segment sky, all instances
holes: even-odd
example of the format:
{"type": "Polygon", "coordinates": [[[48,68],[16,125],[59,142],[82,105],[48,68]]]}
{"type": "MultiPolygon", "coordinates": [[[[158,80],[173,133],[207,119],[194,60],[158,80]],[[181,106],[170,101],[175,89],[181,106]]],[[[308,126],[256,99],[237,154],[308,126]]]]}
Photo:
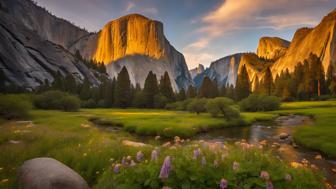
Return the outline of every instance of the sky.
{"type": "Polygon", "coordinates": [[[63,18],[91,32],[98,31],[108,22],[112,20],[128,14],[135,13],[141,14],[149,18],[163,22],[165,36],[176,49],[184,54],[189,69],[196,67],[199,63],[209,67],[211,62],[231,54],[243,52],[255,52],[258,44],[259,38],[265,36],[276,36],[290,41],[298,28],[303,27],[313,27],[318,24],[323,17],[336,8],[336,0],[35,0],[40,6],[44,7],[56,16],[63,18]]]}

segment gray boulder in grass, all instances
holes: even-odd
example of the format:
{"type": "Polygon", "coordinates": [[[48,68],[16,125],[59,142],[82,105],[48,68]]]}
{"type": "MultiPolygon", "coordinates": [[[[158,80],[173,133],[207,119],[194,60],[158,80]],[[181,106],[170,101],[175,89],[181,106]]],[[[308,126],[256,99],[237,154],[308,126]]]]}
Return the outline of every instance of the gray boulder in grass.
{"type": "Polygon", "coordinates": [[[36,158],[29,160],[25,161],[23,165],[20,168],[18,174],[18,183],[20,189],[89,189],[87,182],[77,173],[62,163],[54,159],[50,158],[36,158]]]}

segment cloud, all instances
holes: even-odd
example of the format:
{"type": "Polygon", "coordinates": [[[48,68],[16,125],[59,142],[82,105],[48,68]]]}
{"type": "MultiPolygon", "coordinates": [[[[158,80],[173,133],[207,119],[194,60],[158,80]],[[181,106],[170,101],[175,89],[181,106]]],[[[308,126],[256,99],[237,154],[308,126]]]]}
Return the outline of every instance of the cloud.
{"type": "Polygon", "coordinates": [[[198,64],[202,64],[207,66],[207,65],[215,59],[216,59],[217,56],[214,54],[206,52],[202,52],[188,51],[183,51],[183,54],[185,58],[189,69],[190,69],[194,68],[198,66],[198,64]]]}
{"type": "Polygon", "coordinates": [[[127,4],[126,11],[127,12],[134,8],[135,7],[135,3],[131,2],[130,2],[127,4]]]}
{"type": "Polygon", "coordinates": [[[186,45],[184,49],[188,54],[187,62],[191,65],[197,65],[198,58],[205,60],[210,57],[209,54],[202,54],[203,51],[208,49],[213,43],[213,41],[224,36],[229,36],[226,34],[233,34],[237,31],[261,29],[268,29],[281,30],[295,27],[316,25],[320,20],[321,16],[327,13],[323,11],[331,9],[332,5],[336,5],[335,0],[224,0],[219,6],[207,13],[197,20],[193,19],[192,24],[199,24],[200,26],[196,31],[198,38],[196,41],[186,45]]]}
{"type": "Polygon", "coordinates": [[[149,14],[153,15],[158,13],[158,10],[154,7],[143,6],[142,4],[142,6],[138,5],[134,2],[128,2],[126,6],[125,12],[127,13],[132,12],[138,12],[144,14],[149,14]]]}

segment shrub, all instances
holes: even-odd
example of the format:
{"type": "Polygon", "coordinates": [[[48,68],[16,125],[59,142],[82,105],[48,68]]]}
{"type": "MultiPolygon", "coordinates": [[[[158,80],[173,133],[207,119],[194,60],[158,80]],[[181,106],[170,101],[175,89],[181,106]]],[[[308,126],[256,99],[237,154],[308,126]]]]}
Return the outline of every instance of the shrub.
{"type": "Polygon", "coordinates": [[[22,95],[0,95],[0,116],[6,119],[15,119],[24,118],[28,117],[29,110],[32,108],[31,101],[24,96],[22,95]]]}
{"type": "Polygon", "coordinates": [[[205,108],[207,101],[205,98],[196,98],[192,100],[191,101],[188,105],[187,107],[188,111],[192,112],[196,112],[198,114],[202,112],[205,112],[206,110],[206,106],[205,108]]]}
{"type": "Polygon", "coordinates": [[[187,110],[189,103],[194,99],[187,99],[183,101],[179,101],[167,104],[166,107],[166,109],[172,110],[187,111],[188,109],[187,110]]]}
{"type": "Polygon", "coordinates": [[[97,106],[97,104],[94,99],[87,99],[89,100],[84,100],[81,102],[81,106],[84,108],[96,108],[97,106]]]}
{"type": "Polygon", "coordinates": [[[213,117],[217,117],[219,115],[217,114],[221,114],[225,117],[223,118],[230,119],[238,118],[240,117],[240,113],[238,109],[234,106],[234,101],[231,99],[224,97],[216,97],[218,98],[211,99],[207,101],[206,108],[207,112],[209,112],[213,117]]]}
{"type": "Polygon", "coordinates": [[[48,91],[36,96],[35,95],[34,102],[35,107],[42,109],[50,109],[68,111],[77,111],[80,107],[80,101],[78,97],[69,94],[64,92],[58,91],[48,91]]]}
{"type": "Polygon", "coordinates": [[[276,110],[280,108],[280,100],[278,97],[272,96],[262,95],[252,94],[248,97],[242,100],[239,104],[242,111],[248,111],[252,112],[261,111],[269,111],[276,110]]]}
{"type": "Polygon", "coordinates": [[[168,101],[168,100],[165,96],[161,95],[155,95],[154,100],[154,108],[164,108],[166,105],[168,101]]]}

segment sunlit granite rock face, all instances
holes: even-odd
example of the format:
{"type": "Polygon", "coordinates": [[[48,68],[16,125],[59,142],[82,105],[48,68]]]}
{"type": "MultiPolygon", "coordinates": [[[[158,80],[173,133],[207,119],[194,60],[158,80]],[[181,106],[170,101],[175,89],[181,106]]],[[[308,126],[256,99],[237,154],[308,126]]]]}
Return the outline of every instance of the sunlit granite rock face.
{"type": "Polygon", "coordinates": [[[196,78],[195,77],[203,72],[204,72],[205,69],[203,65],[201,64],[199,64],[196,68],[189,70],[190,74],[192,79],[196,78]]]}
{"type": "Polygon", "coordinates": [[[263,37],[261,38],[260,38],[257,50],[257,55],[262,58],[272,60],[277,60],[277,59],[285,54],[288,47],[289,47],[290,44],[291,43],[283,39],[276,37],[263,37]]]}
{"type": "MultiPolygon", "coordinates": [[[[14,84],[29,89],[35,88],[47,81],[51,83],[54,79],[55,72],[59,72],[64,76],[68,74],[71,74],[80,82],[87,78],[94,84],[98,84],[98,81],[92,72],[84,64],[84,63],[77,59],[68,51],[63,47],[48,40],[44,36],[40,36],[36,29],[31,28],[35,25],[35,26],[39,26],[39,18],[30,20],[28,24],[28,18],[22,18],[20,11],[28,10],[32,12],[39,12],[39,15],[31,16],[43,18],[52,17],[49,13],[38,7],[30,1],[26,0],[13,0],[9,1],[0,1],[0,69],[5,75],[5,82],[8,84],[14,84]],[[31,24],[31,27],[26,26],[31,24]]],[[[24,13],[29,15],[31,13],[24,13]]],[[[56,20],[58,18],[52,18],[56,20]]],[[[59,23],[63,23],[61,20],[59,23]]],[[[58,26],[62,28],[64,26],[58,26]]]]}
{"type": "Polygon", "coordinates": [[[103,29],[99,33],[85,37],[79,40],[71,46],[71,51],[74,52],[78,49],[85,58],[92,58],[98,62],[103,62],[106,64],[108,72],[111,77],[116,77],[122,66],[126,66],[130,74],[131,80],[134,85],[138,82],[142,87],[149,71],[153,71],[157,76],[159,78],[166,70],[169,74],[175,90],[182,88],[187,88],[192,82],[185,60],[183,55],[176,50],[168,41],[164,35],[162,23],[154,20],[149,19],[141,15],[135,14],[131,14],[112,21],[105,25],[103,29]]]}
{"type": "Polygon", "coordinates": [[[298,62],[303,62],[304,59],[308,58],[310,53],[314,53],[321,59],[325,73],[330,64],[335,65],[336,61],[336,9],[322,19],[321,23],[314,28],[304,28],[297,30],[294,36],[290,46],[285,55],[280,58],[272,67],[272,74],[275,75],[281,73],[281,71],[287,69],[291,72],[293,71],[298,62]]]}

